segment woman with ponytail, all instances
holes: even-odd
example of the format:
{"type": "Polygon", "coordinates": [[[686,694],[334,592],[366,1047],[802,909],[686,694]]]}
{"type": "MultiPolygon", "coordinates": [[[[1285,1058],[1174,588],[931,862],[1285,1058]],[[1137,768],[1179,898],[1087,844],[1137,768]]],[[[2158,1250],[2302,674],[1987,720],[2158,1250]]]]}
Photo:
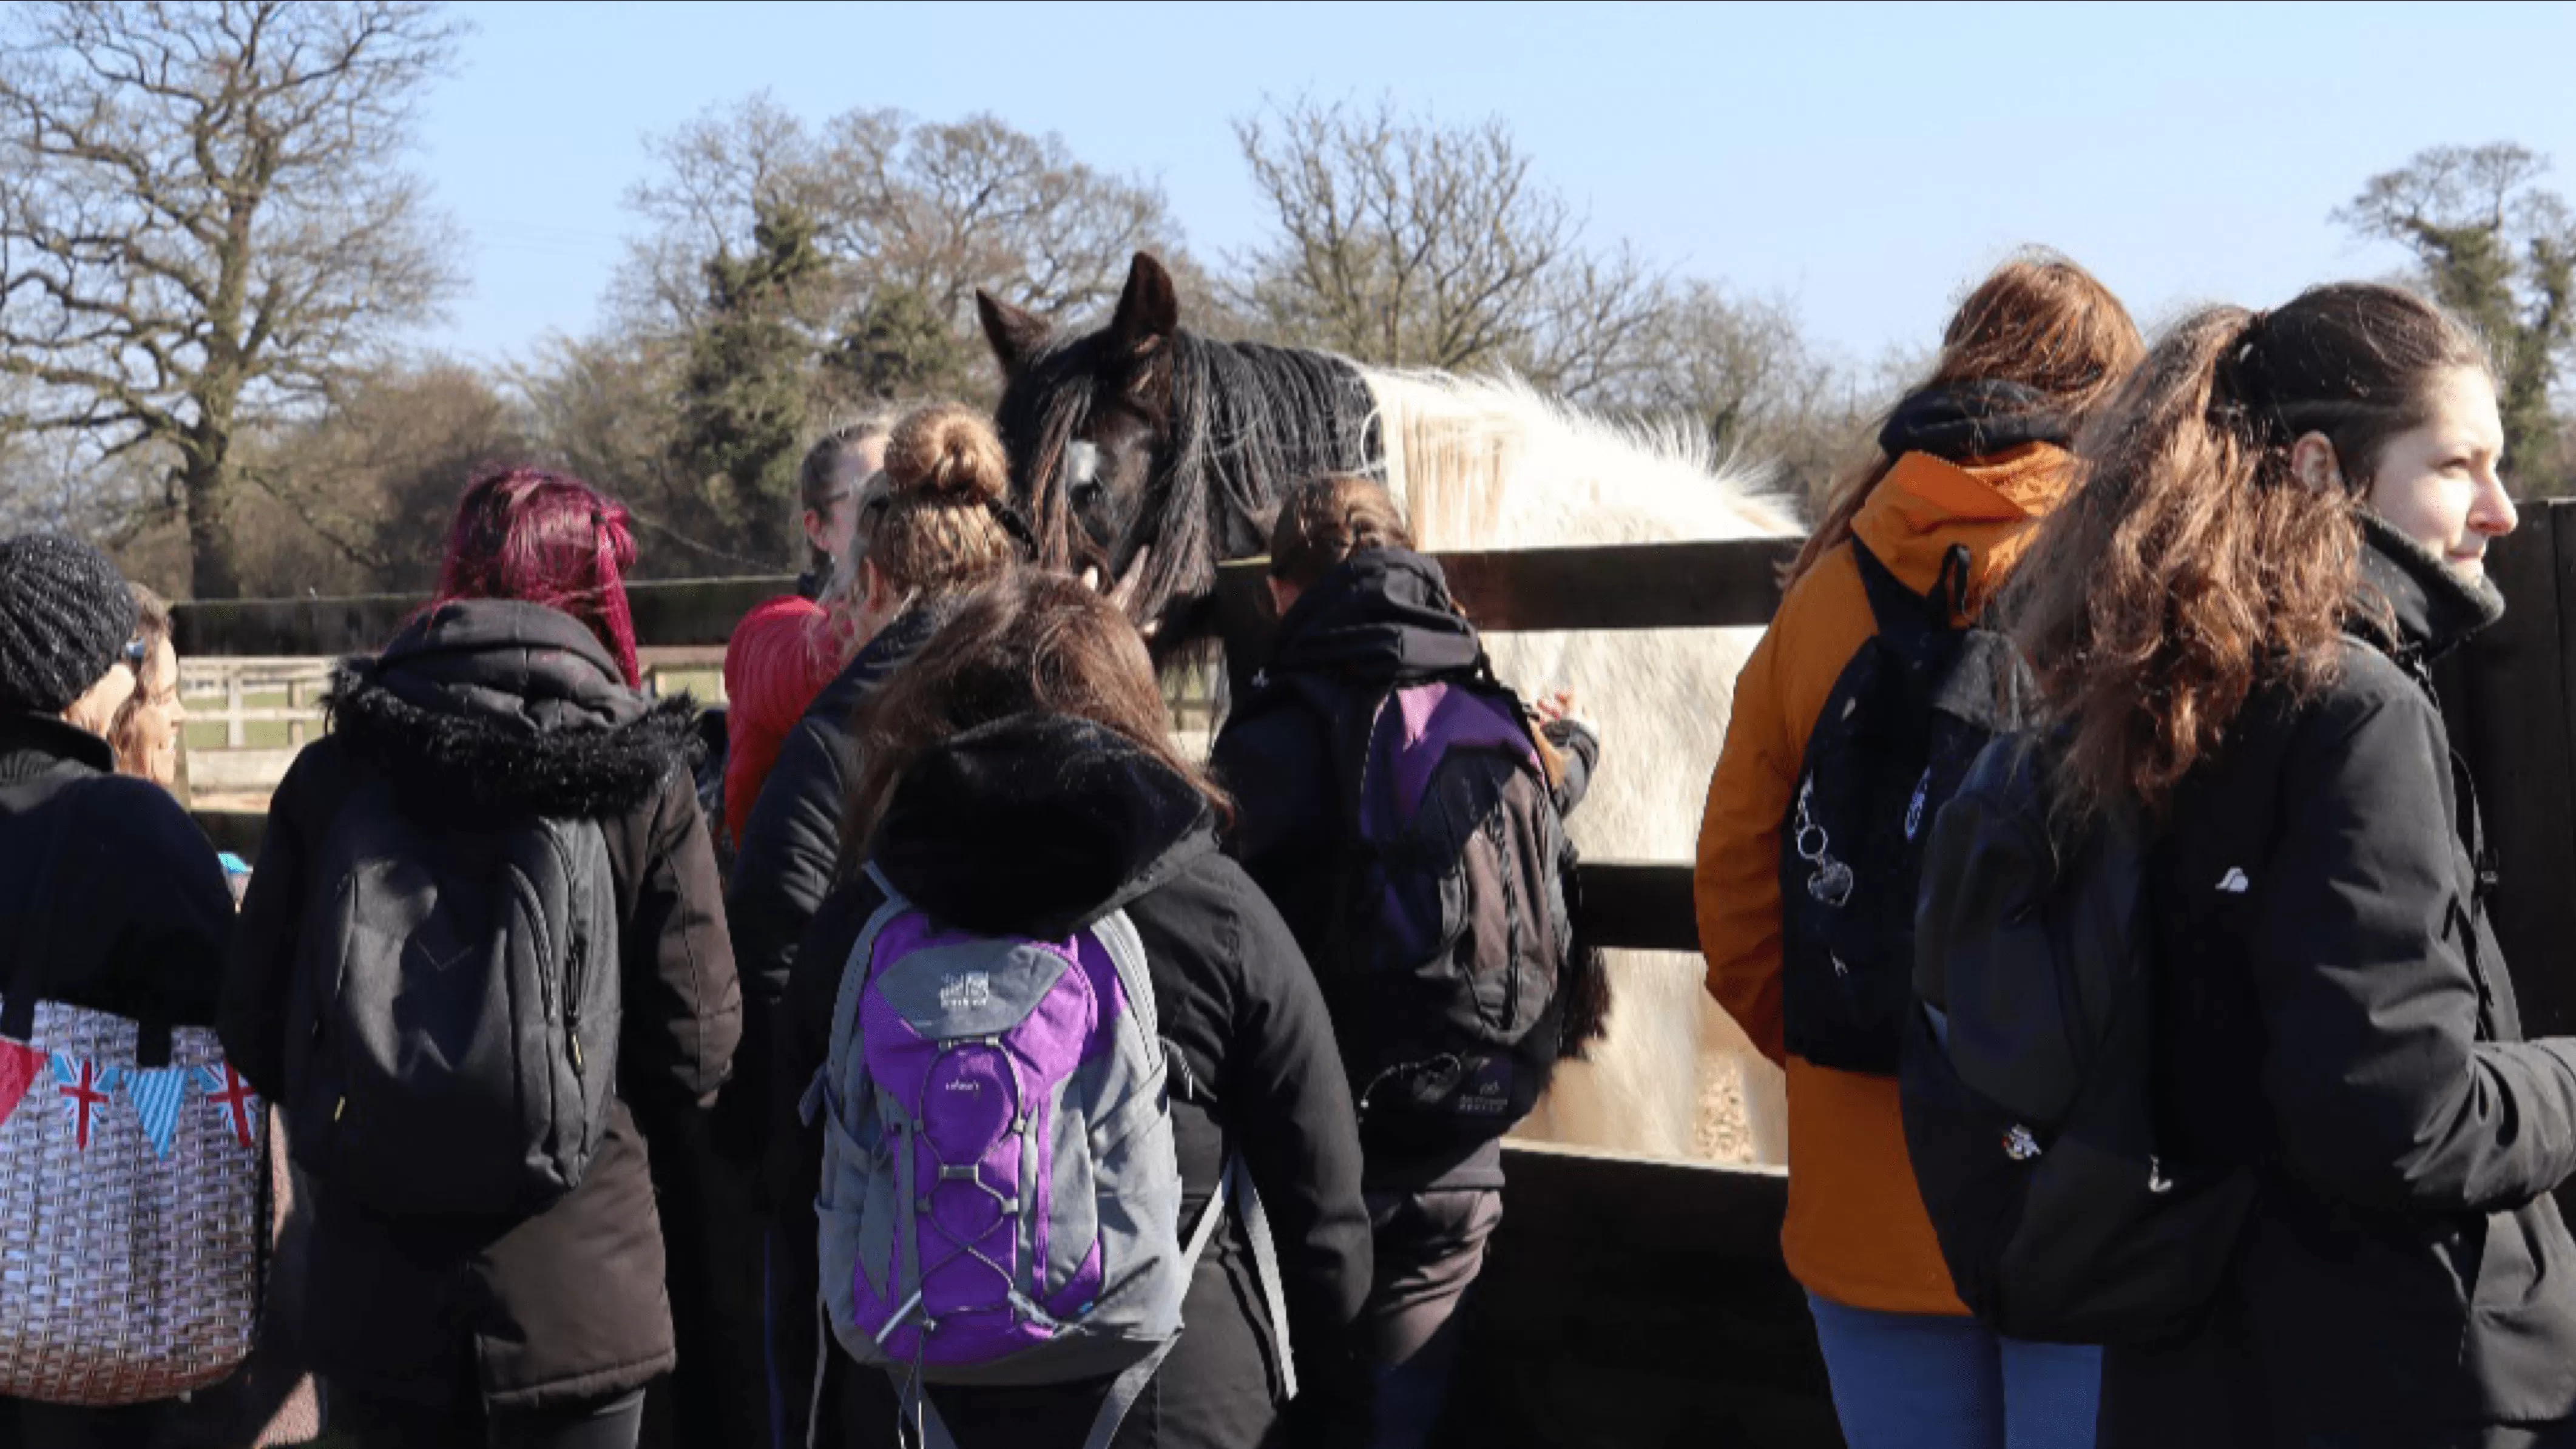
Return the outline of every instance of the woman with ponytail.
{"type": "MultiPolygon", "coordinates": [[[[1787,1076],[1789,1193],[1782,1241],[1789,1268],[1808,1292],[1843,1432],[1854,1448],[2020,1449],[2090,1445],[2099,1357],[2089,1349],[2003,1340],[1969,1317],[1954,1291],[1906,1155],[1896,1078],[1829,1054],[1831,1025],[1804,1021],[1798,1006],[1820,999],[1790,973],[1824,968],[1784,953],[1783,852],[1812,734],[1845,673],[1883,626],[1874,597],[1946,596],[1958,622],[1973,620],[2030,547],[2037,526],[2076,486],[2072,435],[2145,353],[2143,341],[2120,300],[2079,265],[2051,253],[2012,259],[1980,282],[1951,317],[1933,371],[1890,411],[1872,460],[1843,481],[1787,576],[1784,602],[1740,677],[1697,848],[1695,895],[1709,991],[1787,1076]]],[[[1910,881],[1873,898],[1911,920],[1910,881]]]]}
{"type": "Polygon", "coordinates": [[[2182,1341],[2106,1348],[2100,1441],[2115,1446],[2513,1446],[2576,1444],[2576,1256],[2551,1193],[2576,1170],[2576,1039],[2522,1040],[2511,981],[2486,918],[2489,858],[2472,783],[2448,745],[2428,666],[2503,611],[2481,557],[2517,520],[2500,480],[2502,432],[2489,360],[2465,328],[2426,301],[2388,286],[2317,287],[2269,314],[2214,307],[2179,324],[2083,438],[2089,485],[2047,524],[2002,606],[2064,738],[2057,793],[2069,812],[2120,812],[2148,829],[2155,939],[2200,943],[2157,959],[2158,1129],[2179,1159],[2245,1168],[2260,1188],[2227,1273],[2201,1325],[2182,1341]]]}
{"type": "MultiPolygon", "coordinates": [[[[294,1144],[309,1173],[314,1224],[303,1314],[334,1437],[365,1445],[560,1445],[619,1449],[637,1442],[645,1383],[671,1369],[677,1356],[647,1140],[657,1154],[714,1102],[739,1032],[739,1001],[711,847],[690,775],[694,707],[644,699],[623,578],[636,556],[626,511],[576,478],[529,468],[501,468],[472,479],[449,540],[437,597],[377,656],[344,662],[329,700],[333,731],[300,754],[273,798],[257,869],[242,908],[222,1001],[221,1032],[229,1057],[263,1099],[298,1104],[317,1100],[326,1024],[348,1017],[447,1040],[468,1023],[407,1021],[402,998],[386,1009],[340,997],[338,972],[357,930],[393,929],[365,899],[415,890],[411,857],[343,878],[332,864],[359,838],[418,842],[439,860],[466,859],[483,843],[528,838],[511,827],[533,820],[596,822],[605,850],[619,952],[614,1090],[595,1151],[573,1185],[539,1209],[493,1217],[412,1215],[358,1200],[314,1141],[294,1144]]],[[[439,966],[415,937],[403,948],[405,972],[439,966]]],[[[440,902],[442,912],[489,908],[508,921],[506,902],[440,902]]],[[[438,1081],[443,1067],[404,1062],[438,1081]]]]}
{"type": "MultiPolygon", "coordinates": [[[[723,1138],[746,1173],[761,1161],[779,1004],[807,924],[836,885],[844,844],[844,805],[859,773],[860,749],[852,722],[861,705],[944,622],[963,596],[1026,556],[1028,531],[1006,502],[1009,463],[989,422],[964,407],[943,403],[918,410],[898,421],[886,443],[881,489],[871,486],[856,538],[828,592],[845,597],[863,647],[810,704],[787,738],[744,828],[727,901],[747,998],[746,1031],[741,1066],[720,1110],[723,1138]]],[[[784,1443],[802,1443],[814,1349],[812,1314],[784,1314],[768,1351],[772,1412],[789,1426],[784,1443]]],[[[771,1242],[767,1265],[772,1302],[813,1302],[811,1232],[795,1243],[771,1242]],[[799,1275],[798,1297],[780,1297],[782,1280],[799,1275]]]]}

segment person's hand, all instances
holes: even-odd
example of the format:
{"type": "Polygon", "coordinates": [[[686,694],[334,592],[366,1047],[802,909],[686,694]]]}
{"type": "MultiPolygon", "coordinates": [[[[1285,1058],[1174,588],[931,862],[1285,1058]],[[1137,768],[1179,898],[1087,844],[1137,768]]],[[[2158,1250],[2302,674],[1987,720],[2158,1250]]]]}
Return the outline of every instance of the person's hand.
{"type": "Polygon", "coordinates": [[[1560,689],[1537,696],[1531,702],[1531,708],[1542,729],[1564,722],[1581,729],[1598,739],[1600,732],[1598,725],[1578,711],[1574,695],[1570,690],[1560,689]]]}

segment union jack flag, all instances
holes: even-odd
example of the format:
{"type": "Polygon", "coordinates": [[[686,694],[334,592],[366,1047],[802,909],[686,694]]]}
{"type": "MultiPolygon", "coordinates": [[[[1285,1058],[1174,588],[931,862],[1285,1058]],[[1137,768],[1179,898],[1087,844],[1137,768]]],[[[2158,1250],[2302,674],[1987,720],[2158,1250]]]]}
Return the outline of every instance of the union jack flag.
{"type": "Polygon", "coordinates": [[[258,1099],[250,1087],[227,1061],[216,1067],[198,1067],[197,1074],[211,1101],[226,1113],[239,1144],[245,1148],[253,1145],[258,1099]]]}
{"type": "Polygon", "coordinates": [[[102,1071],[95,1061],[84,1059],[77,1061],[65,1054],[57,1053],[52,1058],[52,1068],[67,1114],[74,1123],[77,1150],[85,1151],[90,1146],[95,1111],[109,1101],[121,1073],[112,1067],[102,1071]]]}

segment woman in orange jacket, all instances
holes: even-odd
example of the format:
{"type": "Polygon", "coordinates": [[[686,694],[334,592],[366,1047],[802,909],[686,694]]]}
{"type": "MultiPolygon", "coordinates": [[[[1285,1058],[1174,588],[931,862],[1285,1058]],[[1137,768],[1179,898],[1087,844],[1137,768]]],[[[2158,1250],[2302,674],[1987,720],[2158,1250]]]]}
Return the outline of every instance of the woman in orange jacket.
{"type": "Polygon", "coordinates": [[[1788,1073],[1789,1199],[1783,1237],[1788,1267],[1808,1290],[1842,1428],[1854,1449],[1894,1445],[1991,1449],[2091,1445],[2099,1379],[2097,1351],[2004,1342],[1967,1316],[1955,1294],[1909,1168],[1894,1076],[1822,1066],[1787,1048],[1802,1026],[1785,1020],[1784,1001],[1814,999],[1784,985],[1782,858],[1809,736],[1846,665],[1877,631],[1861,550],[1904,590],[1932,597],[1949,588],[1971,618],[2008,573],[2034,526],[2074,483],[2073,429],[2144,355],[2139,331],[2118,299],[2078,265],[2048,253],[2010,260],[1974,289],[1950,322],[1932,374],[1896,406],[1879,438],[1880,456],[1837,488],[1824,519],[1788,570],[1783,604],[1740,677],[1698,844],[1694,891],[1710,993],[1788,1073]]]}

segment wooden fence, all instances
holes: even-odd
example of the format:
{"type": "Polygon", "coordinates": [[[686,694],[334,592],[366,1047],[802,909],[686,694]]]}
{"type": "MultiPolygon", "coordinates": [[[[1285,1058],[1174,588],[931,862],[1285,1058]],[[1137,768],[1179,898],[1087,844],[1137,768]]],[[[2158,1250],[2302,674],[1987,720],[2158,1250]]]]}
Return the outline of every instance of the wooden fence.
{"type": "MultiPolygon", "coordinates": [[[[1801,1293],[1782,1267],[1777,1242],[1786,1184],[1774,1173],[1515,1146],[1508,1154],[1507,1212],[1467,1324],[1468,1358],[1444,1442],[1490,1449],[1605,1449],[1675,1445],[1796,1449],[1840,1444],[1801,1293]]],[[[2529,506],[2522,531],[2491,549],[2489,566],[2513,606],[2505,621],[2441,668],[2444,703],[2459,747],[2486,788],[2487,822],[2504,856],[2495,916],[2531,1030],[2576,1031],[2576,761],[2576,503],[2529,506]]],[[[1489,630],[1617,630],[1762,624],[1778,602],[1773,573],[1792,545],[1770,540],[1443,555],[1455,596],[1489,630]]],[[[357,599],[190,605],[178,611],[183,652],[330,654],[379,644],[415,600],[357,599]]],[[[1586,862],[1582,895],[1588,926],[1607,943],[1647,949],[1695,950],[1688,865],[1662,862],[1586,862]]],[[[719,643],[744,609],[785,587],[783,578],[636,586],[638,633],[655,644],[719,643]]],[[[1267,627],[1256,575],[1230,568],[1218,596],[1232,669],[1257,656],[1267,627]]],[[[256,822],[209,820],[238,844],[256,822]]]]}

